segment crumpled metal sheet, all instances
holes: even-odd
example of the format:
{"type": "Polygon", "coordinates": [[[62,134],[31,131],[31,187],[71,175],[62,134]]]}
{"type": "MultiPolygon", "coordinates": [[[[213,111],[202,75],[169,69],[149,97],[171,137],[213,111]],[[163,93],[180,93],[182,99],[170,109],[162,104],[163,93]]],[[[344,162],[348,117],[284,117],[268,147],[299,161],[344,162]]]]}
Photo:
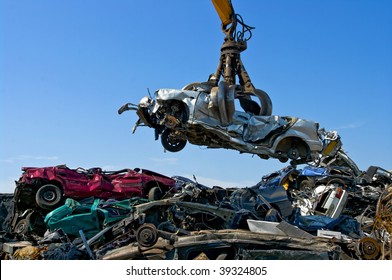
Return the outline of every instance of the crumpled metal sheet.
{"type": "Polygon", "coordinates": [[[244,230],[219,230],[215,231],[204,231],[194,232],[189,236],[180,236],[172,246],[162,240],[150,248],[143,248],[134,243],[120,248],[113,249],[105,254],[101,259],[108,260],[145,259],[187,260],[192,259],[242,259],[246,260],[255,259],[277,259],[294,260],[298,259],[317,260],[334,260],[341,259],[341,248],[329,240],[324,238],[316,238],[312,239],[300,238],[289,236],[278,236],[267,234],[252,233],[244,230]]]}
{"type": "Polygon", "coordinates": [[[381,195],[378,202],[377,206],[377,210],[375,218],[375,222],[374,226],[376,230],[383,230],[387,231],[391,236],[392,234],[392,184],[390,184],[381,195]]]}
{"type": "Polygon", "coordinates": [[[392,233],[392,183],[386,187],[385,191],[381,195],[377,204],[377,208],[374,220],[373,231],[374,235],[381,244],[381,259],[387,259],[392,260],[392,243],[391,239],[392,233]]]}
{"type": "MultiPolygon", "coordinates": [[[[255,259],[262,256],[262,251],[268,257],[268,251],[275,250],[280,250],[282,259],[299,259],[301,252],[308,256],[312,255],[314,259],[340,259],[341,247],[328,240],[321,238],[308,239],[306,238],[299,238],[288,236],[279,236],[275,235],[254,233],[242,230],[220,230],[218,231],[201,231],[189,236],[179,237],[174,246],[176,253],[178,259],[188,259],[187,256],[195,254],[194,250],[199,253],[203,252],[208,255],[208,252],[216,248],[228,246],[235,249],[236,259],[249,259],[253,251],[258,250],[259,254],[254,255],[255,259]]],[[[166,256],[175,258],[177,257],[169,253],[166,256]]]]}
{"type": "Polygon", "coordinates": [[[242,140],[246,142],[256,142],[264,140],[268,136],[273,133],[283,129],[285,125],[290,123],[282,117],[278,116],[259,116],[253,115],[243,112],[235,111],[230,123],[223,125],[218,118],[213,115],[211,108],[208,107],[209,101],[209,94],[201,93],[198,97],[194,108],[194,112],[190,112],[191,116],[193,116],[195,123],[200,122],[205,125],[207,124],[212,127],[219,127],[219,129],[224,130],[229,134],[235,137],[242,137],[242,140]]]}
{"type": "Polygon", "coordinates": [[[328,252],[307,251],[299,250],[286,250],[274,249],[272,250],[252,250],[246,251],[245,249],[242,253],[242,260],[330,260],[328,252]]]}
{"type": "Polygon", "coordinates": [[[247,142],[256,142],[264,140],[266,137],[280,129],[281,131],[285,125],[289,124],[289,122],[278,116],[252,116],[249,120],[248,124],[244,128],[243,140],[247,142]]]}
{"type": "Polygon", "coordinates": [[[174,247],[166,242],[159,240],[153,247],[149,248],[142,248],[135,243],[132,243],[126,246],[114,249],[108,252],[101,257],[101,259],[106,260],[116,260],[139,259],[165,259],[165,253],[173,249],[174,247]]]}

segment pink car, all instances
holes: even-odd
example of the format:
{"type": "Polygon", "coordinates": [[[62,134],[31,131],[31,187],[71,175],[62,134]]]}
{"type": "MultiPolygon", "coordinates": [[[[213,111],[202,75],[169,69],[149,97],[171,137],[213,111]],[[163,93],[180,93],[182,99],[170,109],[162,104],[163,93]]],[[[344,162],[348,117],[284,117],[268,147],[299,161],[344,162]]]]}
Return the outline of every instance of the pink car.
{"type": "Polygon", "coordinates": [[[60,165],[52,167],[22,167],[23,174],[16,183],[15,198],[18,204],[26,204],[32,206],[36,205],[41,209],[51,210],[58,206],[64,197],[68,197],[78,199],[93,197],[107,199],[124,199],[137,196],[144,197],[154,200],[161,198],[166,192],[175,192],[175,180],[166,176],[144,169],[124,169],[116,171],[104,171],[100,168],[93,168],[87,169],[81,168],[71,169],[64,165],[60,165]]]}

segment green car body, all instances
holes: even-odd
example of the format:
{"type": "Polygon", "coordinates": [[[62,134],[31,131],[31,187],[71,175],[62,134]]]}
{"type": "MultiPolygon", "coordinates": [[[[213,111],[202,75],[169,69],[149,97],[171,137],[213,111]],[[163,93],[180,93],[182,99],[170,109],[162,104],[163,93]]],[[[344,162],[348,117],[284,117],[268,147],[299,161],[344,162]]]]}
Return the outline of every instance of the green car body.
{"type": "Polygon", "coordinates": [[[90,238],[106,227],[129,216],[133,209],[133,205],[149,201],[147,199],[137,198],[133,198],[120,201],[96,199],[91,198],[79,202],[71,198],[67,198],[64,205],[57,208],[46,215],[44,221],[48,229],[51,231],[62,229],[65,233],[71,237],[80,237],[79,231],[82,230],[86,238],[90,238]]]}

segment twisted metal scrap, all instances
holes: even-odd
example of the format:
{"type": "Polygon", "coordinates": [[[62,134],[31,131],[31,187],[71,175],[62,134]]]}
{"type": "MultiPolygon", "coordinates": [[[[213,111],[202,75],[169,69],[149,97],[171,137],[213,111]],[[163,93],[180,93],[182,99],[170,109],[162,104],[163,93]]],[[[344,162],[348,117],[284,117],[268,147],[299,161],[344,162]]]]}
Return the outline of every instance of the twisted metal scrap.
{"type": "Polygon", "coordinates": [[[13,255],[13,259],[18,260],[37,260],[42,259],[42,253],[47,250],[47,246],[41,247],[27,246],[16,250],[13,255]]]}
{"type": "Polygon", "coordinates": [[[389,251],[389,259],[392,259],[392,242],[391,238],[392,234],[392,183],[386,187],[384,192],[381,195],[378,201],[377,206],[376,214],[374,220],[374,232],[378,239],[382,242],[383,246],[383,254],[382,258],[385,259],[385,252],[389,251]],[[389,235],[389,242],[385,242],[385,238],[383,238],[385,235],[385,230],[389,235]]]}

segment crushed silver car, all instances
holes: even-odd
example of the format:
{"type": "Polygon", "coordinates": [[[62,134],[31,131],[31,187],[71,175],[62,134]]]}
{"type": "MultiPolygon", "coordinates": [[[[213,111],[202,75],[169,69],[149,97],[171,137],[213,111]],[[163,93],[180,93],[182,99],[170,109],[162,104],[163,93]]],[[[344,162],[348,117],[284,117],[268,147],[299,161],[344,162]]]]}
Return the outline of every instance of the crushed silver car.
{"type": "Polygon", "coordinates": [[[155,129],[155,137],[157,141],[160,135],[163,147],[170,152],[177,152],[183,149],[187,142],[197,145],[212,148],[234,149],[242,153],[256,154],[264,159],[276,158],[283,162],[290,159],[297,163],[302,163],[314,160],[318,157],[323,148],[323,143],[320,136],[318,123],[294,117],[272,116],[260,116],[254,108],[259,108],[257,102],[251,99],[244,100],[236,90],[236,86],[228,86],[226,82],[221,81],[218,87],[210,87],[204,83],[192,90],[160,89],[155,92],[155,100],[148,96],[142,98],[138,105],[127,103],[118,110],[119,115],[128,110],[135,110],[139,118],[132,132],[141,124],[155,129]],[[239,100],[243,111],[236,110],[235,104],[239,100]]]}

